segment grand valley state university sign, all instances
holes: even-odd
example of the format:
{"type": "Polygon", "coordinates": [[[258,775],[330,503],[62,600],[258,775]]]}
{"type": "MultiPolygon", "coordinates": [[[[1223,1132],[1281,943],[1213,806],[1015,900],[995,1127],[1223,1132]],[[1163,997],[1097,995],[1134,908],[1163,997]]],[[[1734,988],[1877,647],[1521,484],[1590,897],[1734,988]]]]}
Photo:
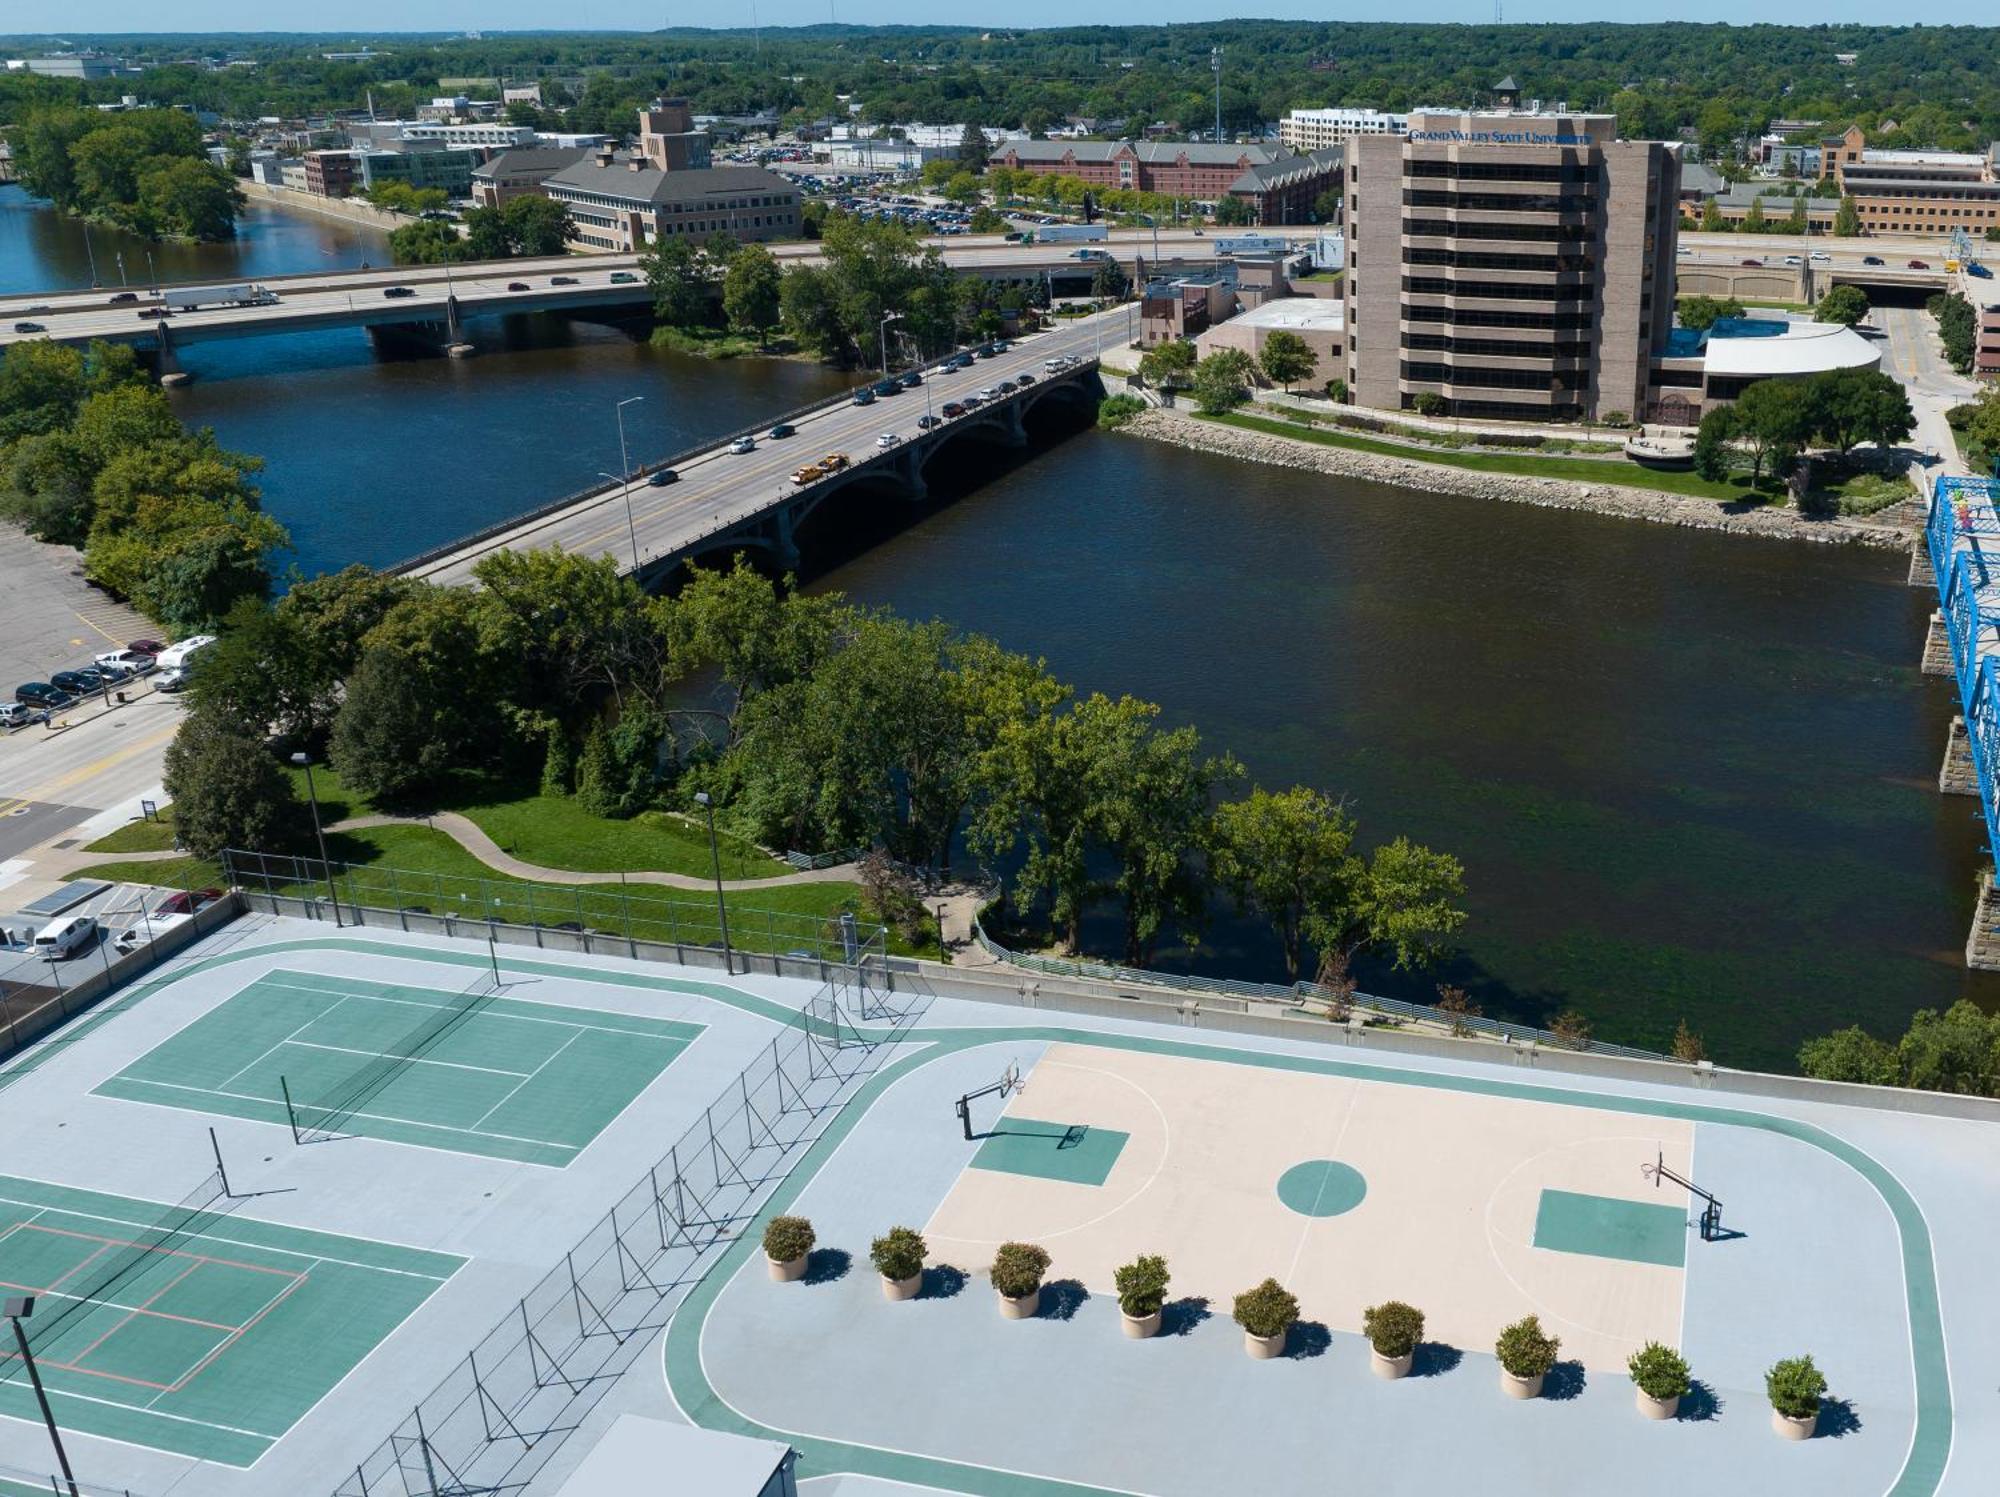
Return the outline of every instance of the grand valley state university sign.
{"type": "Polygon", "coordinates": [[[1594,143],[1589,136],[1581,134],[1547,132],[1483,130],[1482,131],[1451,130],[1408,130],[1404,138],[1413,143],[1489,144],[1517,146],[1589,146],[1594,143]]]}

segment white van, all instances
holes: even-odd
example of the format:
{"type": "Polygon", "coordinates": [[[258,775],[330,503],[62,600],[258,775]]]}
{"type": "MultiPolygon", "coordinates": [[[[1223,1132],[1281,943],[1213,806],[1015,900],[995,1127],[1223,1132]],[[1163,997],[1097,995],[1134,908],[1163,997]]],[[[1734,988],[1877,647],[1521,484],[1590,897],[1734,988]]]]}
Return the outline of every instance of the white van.
{"type": "Polygon", "coordinates": [[[195,635],[171,645],[156,658],[156,664],[161,671],[184,670],[193,659],[216,642],[216,637],[211,635],[195,635]]]}
{"type": "Polygon", "coordinates": [[[67,959],[97,940],[98,926],[94,918],[86,915],[69,917],[52,922],[34,937],[34,949],[39,956],[50,961],[67,959]]]}

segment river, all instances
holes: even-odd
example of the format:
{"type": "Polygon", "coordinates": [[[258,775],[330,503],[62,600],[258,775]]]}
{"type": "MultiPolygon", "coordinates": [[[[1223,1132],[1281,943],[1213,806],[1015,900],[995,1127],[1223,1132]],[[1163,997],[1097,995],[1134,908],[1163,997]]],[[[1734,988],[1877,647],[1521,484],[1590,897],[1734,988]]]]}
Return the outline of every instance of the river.
{"type": "MultiPolygon", "coordinates": [[[[1855,1020],[1892,1036],[1916,1009],[1970,994],[1992,1007],[2000,982],[1965,972],[1962,956],[1983,835],[1973,802],[1934,790],[1951,704],[1948,685],[1915,669],[1931,601],[1903,585],[1904,561],[1881,552],[1759,540],[1409,491],[1216,458],[1083,429],[1007,463],[970,449],[949,465],[922,515],[825,511],[817,585],[994,635],[1084,689],[1141,694],[1235,755],[1269,788],[1303,781],[1348,796],[1369,842],[1405,833],[1461,856],[1472,914],[1453,970],[1489,1012],[1530,1020],[1580,1007],[1604,1038],[1664,1048],[1683,1017],[1724,1063],[1786,1068],[1800,1038],[1855,1020]],[[858,520],[870,543],[823,539],[858,520]]],[[[641,394],[626,416],[632,457],[652,457],[838,387],[839,378],[801,363],[709,363],[658,353],[612,330],[549,317],[472,322],[476,359],[382,359],[359,331],[193,347],[177,407],[233,447],[264,456],[266,505],[293,530],[302,571],[388,561],[583,484],[619,463],[614,401],[641,394]]],[[[361,231],[261,214],[237,246],[194,248],[207,274],[274,273],[375,251],[361,231]]],[[[1199,952],[1164,952],[1163,965],[1280,979],[1275,942],[1221,909],[1199,952]]],[[[24,227],[0,213],[0,272],[11,278],[58,230],[24,227]]],[[[1422,999],[1430,984],[1369,971],[1370,986],[1422,999]]],[[[1108,918],[1092,931],[1116,949],[1108,918]]]]}

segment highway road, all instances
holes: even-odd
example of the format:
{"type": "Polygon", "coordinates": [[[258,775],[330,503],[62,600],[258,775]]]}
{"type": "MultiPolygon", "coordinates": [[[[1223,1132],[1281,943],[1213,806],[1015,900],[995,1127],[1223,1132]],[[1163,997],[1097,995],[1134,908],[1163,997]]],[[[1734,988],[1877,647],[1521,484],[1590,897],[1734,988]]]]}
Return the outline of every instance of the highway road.
{"type": "MultiPolygon", "coordinates": [[[[340,325],[441,320],[446,299],[455,295],[464,315],[502,308],[531,311],[648,300],[637,255],[573,255],[444,266],[383,267],[260,279],[280,299],[271,305],[178,312],[170,321],[175,343],[340,325]],[[393,287],[405,287],[416,294],[404,297],[384,296],[393,287]],[[614,283],[613,275],[637,276],[637,282],[614,283]],[[552,284],[558,276],[575,281],[570,287],[552,284]]],[[[139,290],[134,301],[111,302],[121,291],[102,289],[85,292],[14,292],[0,298],[0,347],[25,338],[151,340],[156,323],[138,314],[148,308],[148,292],[139,290]],[[23,321],[39,326],[39,332],[16,331],[23,321]]],[[[953,236],[929,239],[955,269],[1038,274],[1047,269],[1089,270],[1075,253],[1079,246],[1009,244],[998,236],[953,236]]],[[[1213,237],[1184,231],[1157,235],[1158,258],[1213,259],[1213,237]]],[[[1107,245],[1128,268],[1136,257],[1155,259],[1155,236],[1149,231],[1119,230],[1107,245]]],[[[768,245],[781,263],[814,263],[821,257],[817,242],[801,241],[768,245]]]]}
{"type": "Polygon", "coordinates": [[[1044,360],[1063,354],[1092,358],[1100,345],[1129,342],[1136,334],[1136,302],[1114,310],[1062,324],[1016,341],[1005,355],[976,361],[972,368],[942,375],[926,371],[924,386],[859,407],[843,401],[795,419],[796,435],[776,441],[759,435],[754,452],[732,455],[723,442],[676,466],[677,483],[657,488],[640,479],[625,490],[615,484],[558,512],[497,533],[412,569],[410,574],[441,583],[467,583],[478,558],[497,550],[557,546],[574,554],[615,557],[631,567],[635,531],[639,566],[682,553],[707,534],[733,526],[768,507],[775,498],[802,493],[789,476],[800,467],[835,452],[844,452],[857,464],[878,455],[877,436],[891,432],[906,442],[920,435],[918,419],[928,413],[943,418],[942,406],[956,398],[1028,372],[1041,380],[1044,360]],[[633,521],[628,529],[625,493],[629,493],[633,521]]]}

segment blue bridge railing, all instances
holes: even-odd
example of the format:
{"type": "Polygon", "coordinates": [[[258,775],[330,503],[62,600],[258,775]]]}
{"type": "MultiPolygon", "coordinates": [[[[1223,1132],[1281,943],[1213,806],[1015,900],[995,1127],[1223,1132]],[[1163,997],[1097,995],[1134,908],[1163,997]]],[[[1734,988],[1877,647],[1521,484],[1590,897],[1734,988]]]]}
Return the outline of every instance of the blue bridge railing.
{"type": "Polygon", "coordinates": [[[1925,542],[1936,578],[1977,787],[1987,830],[1989,848],[2000,848],[2000,577],[1994,564],[2000,557],[2000,479],[1943,477],[1935,481],[1925,528],[1925,542]]]}

